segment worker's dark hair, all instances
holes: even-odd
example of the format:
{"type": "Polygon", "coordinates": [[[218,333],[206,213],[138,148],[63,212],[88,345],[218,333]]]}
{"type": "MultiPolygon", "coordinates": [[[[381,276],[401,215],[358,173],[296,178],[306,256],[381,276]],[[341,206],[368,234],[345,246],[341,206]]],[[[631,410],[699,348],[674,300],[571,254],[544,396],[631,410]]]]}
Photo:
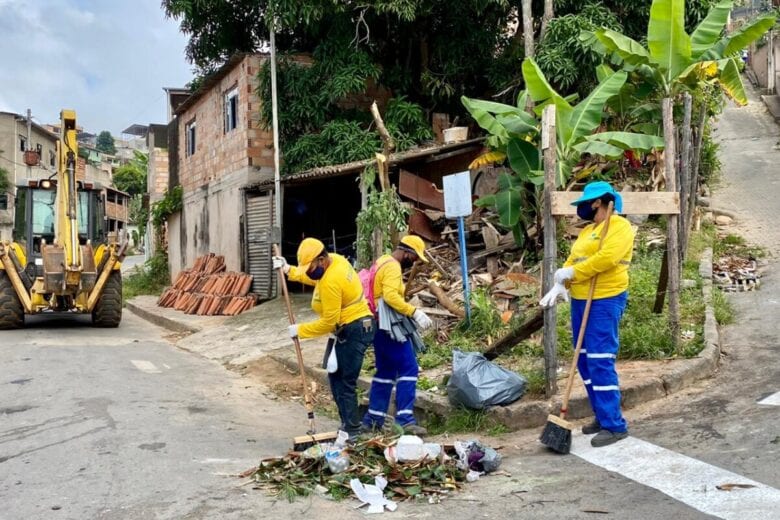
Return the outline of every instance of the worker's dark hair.
{"type": "Polygon", "coordinates": [[[398,250],[401,250],[415,255],[418,256],[416,251],[410,247],[400,243],[397,247],[398,250]]]}
{"type": "Polygon", "coordinates": [[[314,258],[325,258],[328,256],[328,252],[327,248],[323,248],[323,250],[314,258]]]}
{"type": "Polygon", "coordinates": [[[614,203],[616,199],[615,198],[614,194],[610,193],[607,193],[598,198],[602,203],[602,204],[607,205],[611,202],[613,202],[614,203]]]}

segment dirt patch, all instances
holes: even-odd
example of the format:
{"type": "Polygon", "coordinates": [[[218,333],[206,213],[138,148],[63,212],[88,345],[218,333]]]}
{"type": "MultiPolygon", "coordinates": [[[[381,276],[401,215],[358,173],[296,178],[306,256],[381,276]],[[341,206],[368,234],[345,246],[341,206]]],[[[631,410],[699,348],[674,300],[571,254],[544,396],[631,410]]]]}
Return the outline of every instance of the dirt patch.
{"type": "MultiPolygon", "coordinates": [[[[291,370],[282,364],[267,356],[246,365],[241,371],[242,375],[266,386],[270,391],[266,396],[272,399],[277,399],[304,404],[302,384],[299,372],[291,370]]],[[[312,399],[317,412],[333,418],[337,418],[337,410],[331,396],[330,389],[307,377],[312,399]]]]}

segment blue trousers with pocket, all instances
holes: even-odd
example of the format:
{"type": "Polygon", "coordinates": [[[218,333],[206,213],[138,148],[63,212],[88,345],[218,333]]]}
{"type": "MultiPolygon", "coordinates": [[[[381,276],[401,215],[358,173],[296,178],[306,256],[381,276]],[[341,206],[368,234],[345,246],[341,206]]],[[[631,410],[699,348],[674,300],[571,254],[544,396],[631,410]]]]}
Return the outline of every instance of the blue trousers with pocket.
{"type": "Polygon", "coordinates": [[[419,368],[413,346],[410,340],[403,342],[395,342],[384,330],[378,330],[375,336],[374,343],[376,362],[376,373],[372,381],[369,397],[369,409],[363,419],[363,424],[368,427],[379,428],[383,426],[388,409],[393,388],[396,387],[396,413],[395,420],[397,424],[404,426],[415,423],[414,412],[414,406],[419,368]]]}
{"type": "Polygon", "coordinates": [[[359,319],[349,324],[345,325],[337,335],[337,340],[334,346],[339,367],[335,373],[328,374],[332,394],[338,409],[341,422],[341,430],[347,432],[351,437],[357,435],[360,430],[360,419],[356,392],[357,382],[363,363],[365,352],[373,340],[375,332],[375,320],[369,317],[359,319]]]}
{"type": "MultiPolygon", "coordinates": [[[[628,293],[625,292],[613,297],[593,300],[583,342],[582,348],[577,365],[588,395],[594,414],[602,428],[614,432],[627,432],[627,424],[621,413],[621,397],[616,366],[616,359],[619,348],[619,324],[626,306],[628,293]]],[[[578,336],[587,300],[571,299],[571,315],[573,338],[575,345],[578,336]]]]}

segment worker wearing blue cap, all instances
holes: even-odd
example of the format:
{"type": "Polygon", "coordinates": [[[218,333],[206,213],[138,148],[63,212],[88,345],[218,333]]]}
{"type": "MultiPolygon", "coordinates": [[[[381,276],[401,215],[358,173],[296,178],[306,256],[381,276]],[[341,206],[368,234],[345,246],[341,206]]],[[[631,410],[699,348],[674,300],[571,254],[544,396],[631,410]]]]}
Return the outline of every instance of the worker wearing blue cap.
{"type": "Polygon", "coordinates": [[[577,338],[588,296],[591,279],[598,274],[588,322],[578,363],[578,370],[585,386],[595,417],[594,421],[581,430],[586,434],[597,434],[590,440],[593,447],[602,447],[618,441],[628,436],[627,424],[621,413],[621,398],[616,367],[616,359],[619,347],[619,324],[627,303],[629,276],[628,272],[633,250],[634,232],[629,221],[614,213],[610,220],[607,234],[600,249],[599,245],[602,229],[607,217],[609,203],[613,201],[615,213],[622,212],[622,198],[608,182],[598,181],[586,185],[582,196],[573,203],[577,208],[577,214],[581,219],[592,222],[581,231],[563,267],[555,271],[553,288],[539,302],[544,307],[551,307],[561,298],[568,300],[567,285],[571,292],[571,315],[573,338],[577,338]]]}

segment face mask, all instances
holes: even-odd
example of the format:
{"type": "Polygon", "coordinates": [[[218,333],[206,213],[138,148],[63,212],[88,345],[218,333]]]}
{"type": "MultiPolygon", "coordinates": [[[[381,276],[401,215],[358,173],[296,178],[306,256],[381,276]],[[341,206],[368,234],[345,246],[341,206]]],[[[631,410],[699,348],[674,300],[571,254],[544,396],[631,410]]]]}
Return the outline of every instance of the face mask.
{"type": "Polygon", "coordinates": [[[580,219],[587,221],[592,221],[597,213],[597,209],[592,208],[590,203],[584,203],[577,206],[577,214],[580,219]]]}
{"type": "Polygon", "coordinates": [[[408,258],[409,257],[404,257],[400,262],[402,269],[406,270],[412,267],[415,261],[408,258]]]}
{"type": "Polygon", "coordinates": [[[315,268],[311,273],[307,273],[307,275],[310,279],[315,280],[320,280],[323,276],[325,272],[325,268],[324,267],[320,265],[315,268]]]}

